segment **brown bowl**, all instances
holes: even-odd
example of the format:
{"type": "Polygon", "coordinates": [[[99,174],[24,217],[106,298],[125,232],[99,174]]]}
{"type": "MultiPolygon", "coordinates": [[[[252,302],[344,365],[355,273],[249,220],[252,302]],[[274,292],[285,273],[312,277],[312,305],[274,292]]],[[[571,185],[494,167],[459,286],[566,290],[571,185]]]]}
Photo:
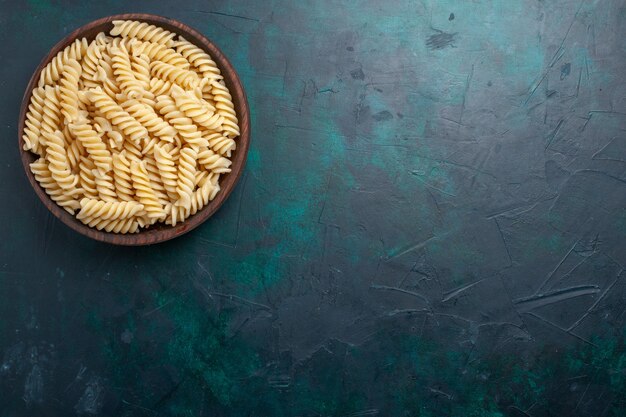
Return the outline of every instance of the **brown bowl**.
{"type": "Polygon", "coordinates": [[[39,65],[31,78],[22,101],[18,127],[19,149],[26,174],[34,190],[43,203],[55,216],[72,229],[84,235],[99,241],[120,245],[147,245],[162,242],[182,235],[197,227],[215,213],[232,192],[243,171],[249,146],[250,124],[247,99],[239,78],[231,64],[217,46],[197,31],[176,20],[154,15],[134,13],[109,16],[96,20],[77,29],[56,44],[39,65]],[[36,180],[28,165],[37,159],[36,155],[23,149],[23,133],[26,113],[32,92],[37,85],[41,71],[56,54],[78,38],[86,37],[89,42],[100,32],[108,33],[112,28],[112,20],[138,20],[154,24],[180,35],[209,53],[220,69],[227,87],[229,88],[239,120],[240,136],[237,140],[237,148],[232,158],[232,171],[220,178],[221,190],[209,204],[185,221],[172,227],[164,224],[156,224],[135,234],[118,234],[98,230],[85,225],[54,202],[36,180]]]}

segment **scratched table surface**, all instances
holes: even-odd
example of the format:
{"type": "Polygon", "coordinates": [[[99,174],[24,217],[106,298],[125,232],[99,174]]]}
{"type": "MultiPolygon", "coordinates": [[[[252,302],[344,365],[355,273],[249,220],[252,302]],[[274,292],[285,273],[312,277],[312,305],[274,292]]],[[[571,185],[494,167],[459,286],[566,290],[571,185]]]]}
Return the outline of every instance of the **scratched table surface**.
{"type": "Polygon", "coordinates": [[[626,416],[626,138],[626,4],[621,0],[488,0],[354,1],[349,7],[339,1],[216,1],[136,2],[4,1],[0,2],[2,152],[0,156],[0,416],[513,416],[626,416]],[[213,218],[186,236],[153,247],[127,248],[102,244],[77,235],[50,215],[29,187],[19,160],[16,135],[19,104],[28,80],[37,63],[58,40],[77,27],[102,16],[131,11],[159,14],[182,20],[215,41],[231,59],[246,88],[252,112],[252,143],[245,172],[233,195],[213,218]]]}

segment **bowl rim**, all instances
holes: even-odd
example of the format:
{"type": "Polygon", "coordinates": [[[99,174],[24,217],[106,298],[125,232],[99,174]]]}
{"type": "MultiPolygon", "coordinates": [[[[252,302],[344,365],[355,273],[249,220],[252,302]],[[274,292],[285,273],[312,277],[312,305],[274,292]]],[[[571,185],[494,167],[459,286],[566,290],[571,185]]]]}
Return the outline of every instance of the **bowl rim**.
{"type": "MultiPolygon", "coordinates": [[[[41,201],[52,213],[58,219],[73,230],[95,240],[117,245],[138,246],[160,243],[180,236],[196,228],[216,212],[233,191],[244,170],[250,141],[250,115],[248,101],[240,79],[233,66],[216,44],[198,31],[175,19],[151,14],[137,13],[127,13],[108,16],[94,20],[74,30],[54,45],[38,65],[28,83],[22,100],[18,122],[18,146],[25,173],[33,189],[41,201]],[[221,189],[216,198],[195,214],[176,226],[152,226],[137,233],[120,234],[92,228],[82,223],[51,199],[32,174],[29,164],[37,159],[37,155],[23,149],[23,136],[25,120],[33,89],[37,86],[41,72],[53,57],[76,39],[82,37],[87,33],[95,30],[109,32],[112,20],[136,20],[158,25],[185,38],[209,54],[220,70],[231,95],[239,121],[240,135],[237,141],[237,148],[232,159],[232,171],[223,177],[220,182],[221,189]]],[[[88,40],[93,40],[89,35],[88,40]]]]}

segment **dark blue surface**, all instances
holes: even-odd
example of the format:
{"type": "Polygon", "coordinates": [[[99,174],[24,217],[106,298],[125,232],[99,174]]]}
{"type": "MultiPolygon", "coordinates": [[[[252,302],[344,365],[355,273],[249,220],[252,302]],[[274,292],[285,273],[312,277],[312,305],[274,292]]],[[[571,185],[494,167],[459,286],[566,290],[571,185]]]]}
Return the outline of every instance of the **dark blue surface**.
{"type": "Polygon", "coordinates": [[[2,112],[0,118],[5,150],[0,156],[0,210],[0,416],[136,415],[227,416],[626,416],[626,272],[626,82],[626,3],[622,0],[455,0],[324,2],[147,2],[38,2],[0,2],[2,112]],[[18,157],[16,125],[21,97],[33,69],[54,43],[75,28],[99,17],[121,12],[148,12],[179,19],[214,40],[233,62],[246,88],[252,111],[252,143],[246,171],[234,193],[215,217],[185,237],[152,248],[117,248],[81,238],[51,216],[29,188],[18,157]]]}

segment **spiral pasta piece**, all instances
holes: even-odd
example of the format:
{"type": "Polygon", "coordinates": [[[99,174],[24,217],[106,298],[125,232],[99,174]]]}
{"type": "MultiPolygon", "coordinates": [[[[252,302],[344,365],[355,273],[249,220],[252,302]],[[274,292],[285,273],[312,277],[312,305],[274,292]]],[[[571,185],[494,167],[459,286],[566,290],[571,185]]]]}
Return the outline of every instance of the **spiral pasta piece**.
{"type": "Polygon", "coordinates": [[[47,148],[46,157],[52,177],[59,185],[63,190],[74,190],[78,180],[75,175],[71,172],[67,158],[65,147],[65,143],[62,132],[57,130],[53,133],[46,132],[42,132],[46,140],[47,148]]]}
{"type": "Polygon", "coordinates": [[[201,101],[192,93],[186,92],[181,88],[176,85],[172,87],[171,92],[177,106],[187,117],[191,118],[194,122],[208,130],[217,130],[221,128],[224,120],[220,115],[214,113],[215,108],[201,101]]]}
{"type": "Polygon", "coordinates": [[[120,93],[120,89],[114,80],[107,72],[103,67],[98,67],[98,73],[96,79],[101,82],[95,89],[100,88],[110,97],[114,97],[120,93]]]}
{"type": "Polygon", "coordinates": [[[209,146],[214,152],[218,153],[223,156],[230,158],[232,153],[236,148],[236,143],[234,139],[223,136],[221,133],[204,133],[204,137],[208,140],[209,146]]]}
{"type": "Polygon", "coordinates": [[[96,36],[93,42],[99,46],[105,46],[112,41],[113,38],[109,37],[103,32],[99,32],[96,36]]]}
{"type": "Polygon", "coordinates": [[[22,138],[24,142],[23,149],[26,150],[31,150],[37,154],[41,155],[40,145],[39,143],[40,129],[43,116],[43,110],[45,94],[45,89],[41,87],[36,87],[33,91],[26,115],[24,131],[22,138]]]}
{"type": "Polygon", "coordinates": [[[166,220],[166,224],[170,224],[174,226],[179,222],[186,220],[190,216],[195,214],[210,202],[220,190],[219,185],[215,184],[210,181],[206,181],[202,186],[195,190],[190,201],[190,205],[189,208],[174,205],[171,209],[171,213],[166,220]]]}
{"type": "Polygon", "coordinates": [[[144,54],[139,55],[131,57],[131,66],[134,73],[135,78],[141,85],[143,90],[149,90],[150,86],[150,81],[151,77],[150,72],[150,60],[148,56],[144,54]]]}
{"type": "Polygon", "coordinates": [[[155,221],[164,218],[166,214],[150,183],[144,162],[142,161],[133,160],[131,163],[131,176],[136,195],[140,203],[144,205],[147,217],[155,221]]]}
{"type": "Polygon", "coordinates": [[[98,169],[94,169],[92,172],[94,176],[97,192],[98,190],[98,198],[105,201],[117,201],[118,199],[117,194],[115,190],[114,182],[112,176],[109,172],[102,174],[98,169]]]}
{"type": "Polygon", "coordinates": [[[231,171],[230,167],[232,163],[229,159],[223,157],[209,149],[207,149],[198,153],[197,157],[198,163],[211,172],[220,174],[227,173],[231,171]]]}
{"type": "Polygon", "coordinates": [[[174,201],[178,198],[177,187],[178,177],[176,165],[170,153],[165,148],[155,144],[154,151],[154,155],[157,167],[163,184],[168,197],[170,200],[174,201]]]}
{"type": "Polygon", "coordinates": [[[159,61],[154,61],[150,63],[151,73],[155,77],[160,78],[182,86],[184,88],[192,88],[200,83],[198,75],[195,72],[183,69],[179,67],[159,61]]]}
{"type": "Polygon", "coordinates": [[[109,171],[112,166],[112,159],[109,151],[99,135],[94,131],[86,119],[83,119],[69,125],[70,132],[79,140],[89,156],[94,162],[99,172],[103,174],[109,171]]]}
{"type": "Polygon", "coordinates": [[[223,78],[219,69],[208,53],[199,48],[195,45],[189,42],[181,36],[179,36],[179,40],[175,43],[176,51],[192,64],[192,66],[199,71],[202,77],[214,80],[219,80],[223,78]]]}
{"type": "Polygon", "coordinates": [[[156,108],[159,113],[163,115],[168,122],[176,129],[179,135],[186,143],[199,147],[204,147],[208,146],[208,140],[202,137],[201,133],[194,124],[192,119],[185,116],[177,107],[173,99],[168,96],[159,96],[157,99],[156,108]]]}
{"type": "Polygon", "coordinates": [[[224,118],[222,128],[225,136],[233,138],[239,136],[240,132],[238,124],[238,121],[232,100],[232,97],[223,81],[215,81],[211,82],[213,98],[215,102],[216,112],[224,118]]]}
{"type": "Polygon", "coordinates": [[[55,202],[69,213],[74,215],[75,211],[80,208],[79,202],[75,197],[79,192],[77,189],[69,192],[61,188],[59,184],[54,179],[49,169],[48,164],[42,157],[30,164],[30,168],[35,178],[45,191],[51,198],[55,202]]]}
{"type": "Polygon", "coordinates": [[[157,197],[163,206],[170,201],[166,193],[158,167],[156,163],[156,159],[152,153],[147,153],[143,155],[143,159],[150,183],[157,197]]]}
{"type": "Polygon", "coordinates": [[[135,233],[139,231],[140,224],[138,218],[134,218],[114,220],[100,220],[96,218],[87,224],[99,230],[105,230],[106,232],[121,233],[119,234],[135,233]]]}
{"type": "Polygon", "coordinates": [[[73,121],[77,118],[79,109],[78,88],[78,82],[82,73],[82,66],[75,60],[70,58],[65,65],[59,82],[60,86],[60,105],[65,124],[67,124],[73,121]]]}
{"type": "MultiPolygon", "coordinates": [[[[45,98],[42,112],[41,131],[44,132],[52,133],[60,127],[61,123],[61,117],[58,87],[45,86],[45,98]]],[[[40,140],[45,146],[45,139],[40,136],[40,140]]]]}
{"type": "Polygon", "coordinates": [[[88,42],[85,37],[81,39],[77,39],[54,57],[51,62],[45,66],[40,75],[38,86],[41,87],[52,84],[60,78],[65,66],[70,59],[80,61],[84,54],[85,54],[88,47],[88,42]]]}
{"type": "Polygon", "coordinates": [[[78,173],[78,165],[80,161],[81,156],[86,152],[80,141],[76,140],[75,139],[69,130],[68,125],[64,125],[63,128],[62,133],[64,140],[66,149],[67,157],[70,169],[74,173],[78,173]]]}
{"type": "Polygon", "coordinates": [[[210,104],[215,108],[215,102],[213,94],[213,88],[211,84],[213,82],[207,78],[203,78],[197,88],[200,90],[199,98],[202,98],[206,102],[210,104]]]}
{"type": "Polygon", "coordinates": [[[125,38],[136,38],[140,40],[162,44],[166,46],[172,46],[175,34],[153,25],[143,22],[124,20],[113,20],[113,28],[110,32],[110,35],[115,36],[121,36],[125,38]]]}
{"type": "Polygon", "coordinates": [[[151,61],[159,61],[179,67],[183,69],[189,69],[190,65],[189,61],[184,57],[173,49],[159,43],[138,41],[133,43],[131,51],[134,56],[145,54],[151,61]]]}
{"type": "Polygon", "coordinates": [[[102,56],[98,63],[99,67],[98,70],[102,69],[106,74],[107,77],[114,79],[114,76],[112,64],[112,56],[110,50],[113,46],[109,43],[106,48],[102,52],[102,56]]]}
{"type": "Polygon", "coordinates": [[[168,94],[173,84],[169,81],[164,80],[157,78],[151,78],[149,91],[156,96],[164,95],[168,94]]]}
{"type": "Polygon", "coordinates": [[[179,198],[174,205],[183,207],[188,210],[191,206],[191,199],[195,186],[194,179],[195,181],[196,163],[199,152],[193,147],[185,147],[180,151],[180,155],[178,163],[178,178],[176,191],[179,197],[179,198]]]}
{"type": "Polygon", "coordinates": [[[140,144],[129,140],[124,140],[122,146],[123,150],[127,152],[127,154],[128,158],[132,160],[132,159],[141,160],[143,156],[142,148],[141,148],[140,144]]]}
{"type": "MultiPolygon", "coordinates": [[[[91,216],[79,219],[85,224],[91,227],[109,232],[120,233],[134,233],[138,231],[139,225],[138,217],[133,217],[114,219],[116,218],[108,219],[103,219],[97,216],[91,216]]],[[[114,204],[111,202],[105,202],[105,204],[114,204]]],[[[118,204],[123,204],[120,201],[118,204]]],[[[122,202],[126,204],[129,202],[122,202]]]]}
{"type": "Polygon", "coordinates": [[[89,44],[89,45],[83,58],[81,62],[82,68],[82,78],[87,81],[91,81],[95,79],[99,65],[99,62],[102,57],[102,53],[106,46],[98,43],[96,39],[89,44]]]}
{"type": "Polygon", "coordinates": [[[152,134],[164,140],[169,142],[173,141],[173,137],[177,134],[177,130],[164,120],[150,107],[136,100],[129,100],[121,104],[122,108],[126,111],[147,129],[152,134]]]}
{"type": "Polygon", "coordinates": [[[128,52],[123,48],[114,48],[111,48],[112,65],[113,73],[122,92],[126,94],[130,98],[134,98],[141,97],[144,89],[142,83],[137,79],[133,70],[128,52]]]}
{"type": "Polygon", "coordinates": [[[127,135],[131,140],[136,141],[149,135],[148,134],[147,130],[136,120],[131,116],[118,104],[101,89],[97,88],[89,91],[88,96],[91,101],[100,112],[114,125],[119,127],[125,135],[127,135]]]}
{"type": "Polygon", "coordinates": [[[123,201],[134,201],[134,190],[130,170],[131,161],[126,156],[125,150],[120,153],[113,155],[113,175],[115,191],[119,199],[123,201]]]}
{"type": "Polygon", "coordinates": [[[101,220],[116,220],[127,219],[132,217],[143,211],[144,207],[143,205],[134,201],[105,201],[96,199],[84,198],[80,200],[80,211],[76,217],[81,221],[92,218],[97,218],[101,220]]]}
{"type": "Polygon", "coordinates": [[[95,177],[93,173],[96,167],[92,160],[86,157],[81,156],[79,164],[79,171],[78,175],[80,187],[84,196],[90,198],[98,198],[98,191],[96,186],[95,177]]]}
{"type": "Polygon", "coordinates": [[[132,38],[122,38],[116,37],[111,39],[106,45],[106,50],[108,55],[112,58],[112,50],[117,48],[118,49],[124,49],[128,51],[137,40],[132,38]]]}

